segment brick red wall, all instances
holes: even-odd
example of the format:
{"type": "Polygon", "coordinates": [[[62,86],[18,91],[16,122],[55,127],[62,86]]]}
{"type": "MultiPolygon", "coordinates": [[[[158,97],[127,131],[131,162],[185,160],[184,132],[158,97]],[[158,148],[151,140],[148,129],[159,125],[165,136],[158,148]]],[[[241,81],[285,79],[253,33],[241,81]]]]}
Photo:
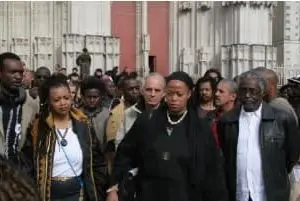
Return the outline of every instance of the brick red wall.
{"type": "Polygon", "coordinates": [[[120,37],[120,68],[122,69],[126,66],[132,69],[136,69],[136,7],[135,2],[127,2],[113,1],[111,4],[111,19],[112,35],[115,36],[120,37]]]}
{"type": "Polygon", "coordinates": [[[150,48],[151,48],[149,56],[156,56],[156,71],[164,75],[168,75],[169,61],[169,2],[148,2],[148,31],[150,35],[150,48]]]}

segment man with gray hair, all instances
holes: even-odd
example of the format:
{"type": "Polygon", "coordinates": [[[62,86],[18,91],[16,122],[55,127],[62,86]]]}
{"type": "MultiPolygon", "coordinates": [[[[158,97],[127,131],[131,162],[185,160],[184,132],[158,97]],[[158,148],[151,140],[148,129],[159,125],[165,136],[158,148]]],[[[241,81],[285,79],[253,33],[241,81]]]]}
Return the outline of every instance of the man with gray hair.
{"type": "Polygon", "coordinates": [[[264,78],[258,73],[254,71],[249,71],[240,75],[239,80],[238,93],[241,106],[234,109],[222,116],[218,124],[218,129],[220,140],[220,145],[223,152],[229,195],[229,200],[244,201],[286,201],[289,199],[290,189],[288,174],[296,163],[299,156],[299,151],[300,135],[294,118],[289,115],[274,108],[263,102],[263,98],[266,85],[264,78]]]}
{"type": "MultiPolygon", "coordinates": [[[[120,125],[124,127],[116,133],[115,140],[115,149],[112,151],[115,152],[119,144],[133,125],[136,119],[144,112],[148,112],[150,117],[153,111],[159,107],[161,102],[164,97],[165,93],[165,87],[166,85],[164,77],[158,73],[152,73],[144,78],[143,82],[143,86],[141,91],[142,97],[139,102],[128,108],[125,112],[125,116],[126,122],[124,120],[124,125],[120,125]]],[[[127,197],[122,199],[126,201],[133,200],[135,190],[131,188],[127,189],[127,186],[121,186],[120,188],[125,188],[127,192],[127,197]]],[[[130,168],[134,168],[129,171],[128,177],[131,178],[129,183],[133,183],[134,183],[133,177],[137,174],[138,169],[132,167],[130,168]]],[[[106,154],[109,161],[108,160],[109,167],[112,163],[114,158],[111,156],[115,155],[110,152],[106,154]]],[[[108,189],[108,193],[112,191],[114,187],[108,189]]],[[[130,184],[127,185],[131,186],[130,184]]]]}
{"type": "Polygon", "coordinates": [[[237,96],[237,85],[234,81],[227,79],[223,79],[218,83],[217,88],[215,94],[215,102],[216,110],[214,110],[208,113],[207,116],[211,123],[211,127],[217,146],[218,148],[219,146],[219,142],[217,128],[217,124],[220,117],[225,113],[233,109],[235,105],[235,103],[237,96]]]}

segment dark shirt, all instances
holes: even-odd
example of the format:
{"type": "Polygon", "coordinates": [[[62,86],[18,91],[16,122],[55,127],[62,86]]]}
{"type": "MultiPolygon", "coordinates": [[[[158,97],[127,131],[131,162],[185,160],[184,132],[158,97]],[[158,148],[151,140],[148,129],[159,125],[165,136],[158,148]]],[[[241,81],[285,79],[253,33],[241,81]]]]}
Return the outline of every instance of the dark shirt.
{"type": "Polygon", "coordinates": [[[20,117],[19,119],[21,112],[21,105],[20,107],[18,117],[17,115],[18,111],[18,106],[17,106],[13,104],[6,104],[1,106],[2,107],[3,115],[3,125],[5,140],[7,144],[8,150],[8,158],[12,160],[12,161],[16,161],[17,160],[16,155],[16,149],[18,145],[18,139],[15,139],[19,136],[16,136],[20,133],[16,133],[16,130],[17,122],[20,123],[20,117]]]}

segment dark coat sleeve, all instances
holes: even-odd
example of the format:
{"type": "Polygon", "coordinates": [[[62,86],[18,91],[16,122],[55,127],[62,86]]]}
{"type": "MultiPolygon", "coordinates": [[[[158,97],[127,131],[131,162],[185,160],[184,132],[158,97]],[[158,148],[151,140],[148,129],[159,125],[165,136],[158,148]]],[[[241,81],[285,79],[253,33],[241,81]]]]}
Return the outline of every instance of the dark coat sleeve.
{"type": "Polygon", "coordinates": [[[228,196],[226,186],[224,171],[221,161],[221,156],[220,151],[216,146],[213,137],[213,135],[210,129],[208,122],[204,121],[202,125],[203,133],[203,137],[205,149],[205,169],[204,178],[203,193],[202,198],[203,196],[203,201],[226,201],[228,200],[228,196]]]}
{"type": "Polygon", "coordinates": [[[291,116],[289,115],[285,115],[284,124],[286,132],[286,139],[285,143],[286,155],[286,165],[288,172],[290,172],[295,164],[299,161],[300,145],[299,147],[300,141],[300,134],[299,129],[297,126],[296,120],[291,116]]]}
{"type": "Polygon", "coordinates": [[[92,151],[93,159],[92,157],[93,167],[94,180],[97,190],[98,200],[100,201],[105,200],[107,185],[107,170],[103,152],[102,151],[101,146],[94,132],[92,130],[91,132],[92,147],[92,151]]]}
{"type": "Polygon", "coordinates": [[[136,167],[138,156],[137,154],[139,153],[138,148],[140,136],[141,133],[143,133],[141,129],[142,129],[142,125],[146,118],[147,121],[146,115],[141,115],[135,122],[124,138],[119,145],[115,156],[113,168],[111,177],[110,186],[112,186],[119,183],[123,178],[123,177],[128,171],[131,167],[136,167]]]}

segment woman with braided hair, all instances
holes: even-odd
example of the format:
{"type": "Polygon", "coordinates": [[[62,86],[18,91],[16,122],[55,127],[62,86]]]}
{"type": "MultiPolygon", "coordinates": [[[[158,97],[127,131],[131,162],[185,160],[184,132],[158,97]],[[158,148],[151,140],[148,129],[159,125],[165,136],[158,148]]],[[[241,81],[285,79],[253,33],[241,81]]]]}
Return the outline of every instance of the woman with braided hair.
{"type": "Polygon", "coordinates": [[[136,201],[227,201],[227,191],[219,153],[217,149],[208,124],[205,119],[201,120],[199,119],[195,110],[189,107],[189,100],[191,96],[193,86],[193,82],[189,75],[183,72],[173,72],[167,79],[166,94],[165,98],[166,104],[153,111],[150,120],[147,112],[140,115],[119,145],[114,160],[110,183],[110,187],[107,191],[108,195],[107,201],[119,201],[119,195],[121,200],[124,192],[119,188],[128,174],[128,170],[134,168],[138,168],[138,172],[136,176],[136,201]]]}
{"type": "Polygon", "coordinates": [[[40,100],[43,101],[44,106],[39,117],[33,124],[32,133],[34,151],[35,171],[38,187],[43,201],[100,201],[104,200],[105,170],[104,158],[95,135],[89,128],[87,117],[79,110],[73,107],[71,94],[69,86],[65,77],[58,75],[52,77],[44,83],[40,100]]]}
{"type": "Polygon", "coordinates": [[[4,158],[4,157],[0,155],[0,182],[1,180],[0,187],[0,200],[3,201],[40,201],[39,193],[38,192],[35,185],[34,184],[25,174],[9,161],[4,158]]]}

